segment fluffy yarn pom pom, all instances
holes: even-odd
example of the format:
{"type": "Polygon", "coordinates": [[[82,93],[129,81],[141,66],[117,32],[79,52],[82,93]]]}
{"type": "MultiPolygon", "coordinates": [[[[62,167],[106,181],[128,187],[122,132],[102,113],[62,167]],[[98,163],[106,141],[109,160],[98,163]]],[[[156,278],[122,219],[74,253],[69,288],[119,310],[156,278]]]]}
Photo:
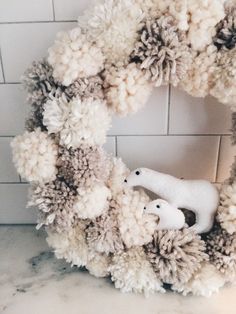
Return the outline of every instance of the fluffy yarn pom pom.
{"type": "Polygon", "coordinates": [[[109,177],[107,183],[112,193],[112,195],[116,195],[123,191],[124,187],[124,180],[128,175],[130,171],[129,170],[125,164],[123,162],[121,158],[113,158],[112,161],[111,169],[109,177]]]}
{"type": "Polygon", "coordinates": [[[153,215],[146,215],[142,213],[144,208],[150,200],[146,193],[143,191],[135,191],[131,189],[126,191],[118,196],[118,200],[120,209],[118,218],[121,235],[126,247],[130,248],[129,247],[137,245],[141,246],[151,241],[154,231],[156,227],[156,217],[153,215]]]}
{"type": "Polygon", "coordinates": [[[128,62],[128,58],[134,46],[137,36],[137,32],[140,27],[140,23],[143,17],[142,11],[140,9],[135,0],[105,0],[102,4],[98,3],[92,10],[86,12],[84,16],[80,17],[78,21],[81,28],[85,30],[89,39],[96,42],[103,52],[106,57],[106,62],[109,64],[125,64],[128,62]]]}
{"type": "Polygon", "coordinates": [[[101,184],[95,184],[95,185],[91,187],[88,189],[81,189],[78,191],[78,195],[75,201],[74,206],[74,210],[77,214],[79,218],[86,219],[86,218],[93,219],[100,215],[107,209],[108,205],[108,200],[110,199],[111,195],[110,191],[105,185],[101,184]]]}
{"type": "Polygon", "coordinates": [[[225,284],[225,279],[224,277],[213,265],[209,264],[206,264],[202,265],[201,269],[197,271],[187,283],[172,286],[172,290],[177,291],[181,293],[185,296],[189,294],[195,295],[198,296],[210,297],[213,293],[217,293],[221,287],[225,284]]]}
{"type": "Polygon", "coordinates": [[[59,147],[58,158],[57,163],[58,173],[58,177],[72,185],[78,188],[90,188],[94,183],[99,182],[104,182],[107,178],[109,174],[110,169],[109,160],[104,150],[100,147],[94,146],[82,145],[76,149],[68,149],[64,147],[59,147]]]}
{"type": "Polygon", "coordinates": [[[56,163],[58,151],[58,147],[54,142],[47,134],[42,132],[38,128],[35,132],[30,132],[26,131],[23,135],[16,136],[11,143],[14,164],[19,174],[28,181],[47,182],[54,180],[56,176],[57,171],[56,167],[56,163]]]}
{"type": "Polygon", "coordinates": [[[107,108],[105,102],[97,99],[89,98],[82,100],[79,97],[75,98],[68,102],[64,94],[62,97],[49,99],[44,106],[44,113],[43,124],[47,127],[49,134],[60,132],[60,143],[66,146],[75,148],[84,143],[88,145],[103,145],[106,140],[106,133],[110,126],[111,118],[107,108]]]}
{"type": "Polygon", "coordinates": [[[87,262],[86,267],[90,274],[96,277],[107,277],[109,274],[109,266],[111,262],[111,257],[104,254],[95,253],[94,251],[94,257],[87,262]]]}
{"type": "Polygon", "coordinates": [[[115,288],[121,289],[122,292],[126,292],[145,293],[145,296],[158,291],[163,293],[164,291],[151,266],[147,259],[142,247],[134,247],[132,248],[114,255],[112,259],[112,263],[109,269],[111,273],[111,277],[115,284],[115,288]]]}
{"type": "Polygon", "coordinates": [[[210,258],[210,262],[223,274],[225,275],[228,280],[232,280],[235,278],[236,274],[236,234],[230,234],[225,230],[216,225],[214,230],[207,236],[206,242],[207,248],[207,252],[210,258]]]}
{"type": "Polygon", "coordinates": [[[215,27],[218,22],[224,18],[225,13],[224,8],[224,4],[225,0],[188,0],[189,27],[188,32],[188,40],[194,50],[198,50],[202,51],[208,45],[212,42],[212,38],[215,34],[215,27]]]}
{"type": "Polygon", "coordinates": [[[232,185],[226,182],[222,187],[221,189],[220,196],[220,205],[218,209],[217,215],[217,219],[220,223],[222,228],[224,229],[230,234],[236,233],[236,183],[235,181],[232,185]]]}
{"type": "Polygon", "coordinates": [[[191,61],[191,55],[188,47],[186,43],[184,33],[179,31],[176,25],[176,21],[170,16],[164,16],[154,19],[148,19],[140,32],[140,37],[138,42],[136,43],[135,48],[131,55],[131,61],[138,63],[148,78],[149,78],[154,82],[155,86],[159,86],[163,84],[171,83],[176,86],[180,80],[182,80],[186,72],[191,61]]]}
{"type": "Polygon", "coordinates": [[[74,82],[76,79],[95,75],[100,72],[103,68],[104,62],[104,58],[102,53],[100,49],[92,43],[88,41],[87,36],[82,32],[80,28],[76,28],[66,32],[61,32],[57,34],[57,38],[54,45],[49,49],[49,53],[48,60],[49,64],[53,67],[53,75],[55,79],[56,79],[66,86],[67,86],[74,82]]]}
{"type": "Polygon", "coordinates": [[[86,229],[87,239],[90,248],[98,252],[107,254],[112,253],[123,250],[124,248],[123,242],[120,233],[119,229],[117,216],[118,216],[119,207],[116,201],[113,198],[110,202],[110,206],[108,212],[106,212],[102,215],[91,222],[90,226],[86,229]]]}
{"type": "Polygon", "coordinates": [[[66,88],[65,89],[64,91],[67,97],[67,98],[71,99],[78,96],[83,100],[90,97],[98,99],[104,99],[103,86],[103,81],[101,77],[97,75],[98,76],[93,76],[86,78],[80,78],[66,88]]]}
{"type": "Polygon", "coordinates": [[[64,181],[57,178],[57,179],[52,182],[43,185],[41,184],[32,186],[30,196],[30,200],[27,206],[37,206],[39,210],[38,223],[37,227],[38,229],[43,225],[51,227],[51,230],[55,230],[58,232],[62,232],[71,228],[76,224],[76,215],[74,211],[73,212],[73,207],[77,193],[76,189],[73,186],[69,185],[64,181]]]}
{"type": "Polygon", "coordinates": [[[109,68],[105,73],[105,90],[106,98],[108,103],[114,111],[122,116],[126,116],[128,114],[137,112],[141,108],[145,105],[152,91],[152,87],[145,77],[142,71],[138,69],[135,63],[131,63],[127,66],[118,68],[114,67],[109,68]]]}
{"type": "Polygon", "coordinates": [[[47,232],[48,235],[47,240],[48,244],[52,247],[57,258],[60,259],[64,258],[66,261],[72,265],[75,265],[79,267],[87,264],[89,252],[86,242],[85,234],[84,230],[86,227],[86,222],[80,221],[75,227],[66,232],[60,233],[54,232],[48,229],[47,232]]]}
{"type": "Polygon", "coordinates": [[[205,244],[196,233],[189,229],[185,229],[181,230],[175,230],[155,231],[152,242],[145,246],[145,248],[148,259],[151,263],[158,277],[164,282],[170,284],[182,284],[188,281],[195,272],[200,269],[202,262],[207,259],[207,255],[204,253],[205,249],[205,244]]]}
{"type": "Polygon", "coordinates": [[[184,90],[191,95],[195,97],[204,97],[209,94],[212,83],[212,79],[214,72],[216,68],[217,48],[213,45],[209,45],[205,50],[198,54],[193,54],[194,57],[185,77],[180,83],[180,87],[184,90]]]}
{"type": "Polygon", "coordinates": [[[227,51],[222,52],[219,59],[216,70],[214,74],[214,82],[212,87],[210,91],[210,94],[217,98],[221,103],[229,105],[233,111],[236,111],[236,47],[234,49],[227,51]]]}

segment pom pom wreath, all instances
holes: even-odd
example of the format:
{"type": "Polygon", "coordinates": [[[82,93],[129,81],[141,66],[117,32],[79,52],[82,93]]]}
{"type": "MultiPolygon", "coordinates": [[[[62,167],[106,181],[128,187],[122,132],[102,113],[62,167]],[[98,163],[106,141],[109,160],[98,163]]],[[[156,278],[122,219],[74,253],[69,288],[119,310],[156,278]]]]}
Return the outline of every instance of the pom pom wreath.
{"type": "Polygon", "coordinates": [[[55,250],[55,255],[78,267],[86,267],[90,273],[97,277],[111,276],[115,286],[125,292],[142,292],[146,294],[164,291],[162,284],[171,284],[171,289],[186,295],[190,293],[194,295],[209,296],[225,284],[236,280],[236,160],[232,168],[230,177],[223,185],[220,194],[220,204],[216,214],[216,222],[212,230],[201,237],[188,228],[197,221],[193,212],[185,211],[185,228],[178,230],[157,230],[159,217],[145,212],[144,208],[151,200],[142,189],[135,190],[124,184],[130,172],[120,158],[110,156],[103,149],[112,114],[124,116],[134,113],[144,106],[154,86],[172,84],[194,96],[201,97],[212,95],[232,109],[232,142],[236,144],[236,90],[235,1],[215,0],[100,0],[80,18],[76,28],[59,33],[46,59],[34,63],[26,72],[23,78],[31,111],[26,123],[27,132],[12,141],[13,159],[19,174],[32,183],[29,204],[39,208],[38,227],[45,226],[48,234],[48,243],[55,250]]]}
{"type": "Polygon", "coordinates": [[[53,77],[67,87],[69,85],[79,78],[87,77],[95,75],[99,73],[103,69],[104,65],[104,57],[100,49],[93,42],[88,42],[86,34],[82,34],[84,33],[78,27],[67,32],[61,32],[57,34],[57,38],[54,45],[49,50],[48,62],[53,68],[53,77]]]}
{"type": "Polygon", "coordinates": [[[16,136],[11,143],[12,150],[13,156],[13,160],[16,168],[21,177],[28,181],[41,182],[48,182],[54,180],[57,172],[56,165],[57,156],[58,152],[58,148],[54,141],[49,137],[47,133],[41,132],[38,128],[35,132],[30,132],[26,131],[23,135],[16,136]]]}
{"type": "Polygon", "coordinates": [[[226,7],[226,14],[225,18],[218,23],[216,27],[216,35],[214,38],[214,43],[218,49],[218,50],[222,49],[226,50],[235,48],[236,44],[236,2],[234,5],[230,5],[226,7]]]}
{"type": "Polygon", "coordinates": [[[43,124],[47,127],[49,134],[54,133],[60,133],[60,143],[68,147],[76,148],[86,142],[87,145],[101,145],[105,143],[106,139],[106,133],[110,126],[111,122],[111,118],[107,108],[105,102],[97,99],[89,98],[82,100],[79,97],[75,98],[68,102],[64,95],[59,98],[53,98],[47,101],[44,106],[44,113],[43,124]]]}
{"type": "Polygon", "coordinates": [[[218,99],[221,103],[226,104],[234,111],[236,110],[236,47],[228,51],[223,52],[220,57],[217,66],[216,70],[214,73],[214,82],[212,87],[210,91],[210,94],[218,99]]]}
{"type": "Polygon", "coordinates": [[[221,287],[225,284],[225,279],[224,277],[213,265],[204,263],[206,264],[202,265],[200,270],[194,274],[190,280],[186,283],[173,286],[172,287],[173,290],[181,293],[185,296],[189,294],[195,295],[198,296],[210,297],[213,293],[217,293],[221,287]]]}
{"type": "Polygon", "coordinates": [[[218,209],[217,218],[217,219],[221,225],[221,227],[227,231],[230,234],[236,233],[236,182],[230,184],[227,182],[222,186],[220,194],[220,205],[218,209]]]}
{"type": "Polygon", "coordinates": [[[126,292],[145,293],[148,297],[148,295],[157,291],[160,292],[164,292],[160,282],[157,278],[149,262],[147,261],[146,256],[142,247],[135,247],[118,253],[113,256],[111,265],[109,269],[111,273],[111,278],[114,282],[116,288],[121,289],[122,292],[126,292]]]}
{"type": "Polygon", "coordinates": [[[206,240],[207,252],[209,256],[211,263],[229,280],[234,280],[236,273],[236,238],[235,234],[230,234],[225,230],[216,225],[213,231],[208,235],[206,240]]]}
{"type": "Polygon", "coordinates": [[[107,254],[117,252],[115,251],[120,251],[124,249],[124,245],[121,236],[120,232],[117,218],[119,209],[119,205],[116,200],[112,199],[109,206],[109,210],[102,215],[98,217],[93,221],[92,221],[90,225],[86,230],[87,238],[90,248],[98,252],[107,254]]]}
{"type": "Polygon", "coordinates": [[[154,19],[148,19],[143,27],[140,31],[139,41],[136,43],[135,48],[131,55],[131,61],[141,65],[139,66],[150,80],[154,82],[155,86],[159,86],[163,84],[167,84],[171,83],[176,86],[183,78],[191,61],[191,55],[188,47],[186,43],[184,33],[179,31],[176,25],[176,21],[170,16],[164,16],[154,19]]]}
{"type": "Polygon", "coordinates": [[[114,67],[109,68],[109,70],[105,72],[105,92],[107,101],[113,110],[115,112],[122,116],[126,116],[128,114],[137,112],[141,108],[145,105],[152,91],[152,87],[150,83],[148,83],[142,71],[138,69],[135,63],[131,63],[127,66],[118,68],[114,67]]]}
{"type": "Polygon", "coordinates": [[[82,145],[76,149],[68,149],[64,147],[59,147],[58,157],[57,164],[58,172],[58,176],[70,184],[79,188],[89,188],[93,186],[97,182],[104,182],[108,178],[110,169],[109,160],[104,150],[100,147],[94,146],[82,145]]]}
{"type": "Polygon", "coordinates": [[[57,178],[57,179],[52,182],[43,185],[41,184],[33,186],[31,190],[30,200],[27,206],[37,206],[39,210],[38,222],[37,229],[44,225],[47,226],[51,226],[51,229],[60,232],[70,229],[72,227],[76,224],[76,215],[73,209],[74,204],[77,193],[76,188],[70,185],[64,181],[57,178]]]}
{"type": "Polygon", "coordinates": [[[139,191],[130,190],[126,191],[118,197],[119,206],[120,208],[118,217],[120,230],[121,235],[126,247],[131,248],[129,247],[137,245],[141,246],[151,241],[153,234],[157,224],[157,217],[153,215],[147,215],[143,214],[144,208],[150,200],[146,193],[143,190],[139,191]]]}
{"type": "Polygon", "coordinates": [[[100,184],[96,184],[88,189],[81,189],[78,191],[78,195],[75,201],[74,206],[74,210],[78,215],[79,218],[86,219],[86,218],[93,219],[100,215],[107,209],[108,205],[108,200],[110,199],[111,195],[110,190],[104,185],[100,184]]]}
{"type": "Polygon", "coordinates": [[[135,0],[105,0],[103,4],[98,3],[95,7],[87,11],[83,16],[79,18],[78,22],[81,27],[86,33],[88,37],[91,41],[96,41],[96,43],[102,50],[106,58],[106,62],[109,64],[118,64],[122,65],[128,63],[129,56],[133,49],[137,36],[137,31],[140,27],[143,16],[143,14],[135,0]]]}
{"type": "Polygon", "coordinates": [[[157,231],[154,233],[153,240],[145,246],[145,249],[148,259],[151,263],[158,277],[164,282],[170,284],[182,284],[188,281],[194,273],[200,269],[201,263],[207,259],[207,255],[205,253],[205,244],[195,232],[189,229],[184,229],[182,230],[171,230],[157,231]]]}
{"type": "Polygon", "coordinates": [[[213,76],[216,67],[217,49],[213,44],[207,46],[205,50],[198,54],[194,54],[194,57],[185,77],[180,83],[180,87],[184,90],[191,95],[195,97],[204,97],[208,95],[212,84],[213,76]]]}

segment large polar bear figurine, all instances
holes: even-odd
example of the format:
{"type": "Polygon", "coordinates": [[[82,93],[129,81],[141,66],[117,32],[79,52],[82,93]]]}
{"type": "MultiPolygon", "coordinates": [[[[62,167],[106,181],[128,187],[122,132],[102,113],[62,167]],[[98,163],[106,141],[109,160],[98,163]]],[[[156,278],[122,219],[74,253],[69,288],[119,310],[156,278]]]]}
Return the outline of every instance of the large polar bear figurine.
{"type": "Polygon", "coordinates": [[[219,194],[215,186],[205,180],[187,180],[179,179],[170,175],[161,173],[147,168],[140,168],[131,172],[129,176],[124,180],[126,185],[132,187],[137,186],[141,186],[153,192],[173,206],[181,209],[181,208],[190,210],[194,212],[196,217],[196,223],[191,228],[198,233],[206,233],[212,228],[214,220],[214,216],[219,203],[219,194]]]}

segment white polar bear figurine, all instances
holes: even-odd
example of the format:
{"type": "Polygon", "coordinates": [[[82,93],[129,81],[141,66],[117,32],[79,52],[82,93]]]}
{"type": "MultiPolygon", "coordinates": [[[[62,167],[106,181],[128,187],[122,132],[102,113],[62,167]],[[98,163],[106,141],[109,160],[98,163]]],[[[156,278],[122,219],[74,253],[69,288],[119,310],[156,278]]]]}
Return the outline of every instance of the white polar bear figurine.
{"type": "Polygon", "coordinates": [[[159,217],[159,221],[156,230],[161,230],[182,229],[184,227],[185,221],[185,217],[182,211],[175,207],[171,205],[166,201],[161,199],[158,199],[148,203],[146,207],[144,207],[145,213],[146,214],[151,214],[156,215],[159,217]]]}
{"type": "Polygon", "coordinates": [[[126,185],[132,187],[137,186],[141,186],[153,192],[173,206],[179,208],[187,209],[193,211],[196,217],[196,223],[191,228],[198,233],[204,233],[210,231],[213,225],[215,213],[219,203],[219,194],[216,188],[210,182],[203,180],[187,180],[179,179],[170,175],[161,173],[147,168],[140,168],[131,172],[129,176],[124,180],[126,185]]]}

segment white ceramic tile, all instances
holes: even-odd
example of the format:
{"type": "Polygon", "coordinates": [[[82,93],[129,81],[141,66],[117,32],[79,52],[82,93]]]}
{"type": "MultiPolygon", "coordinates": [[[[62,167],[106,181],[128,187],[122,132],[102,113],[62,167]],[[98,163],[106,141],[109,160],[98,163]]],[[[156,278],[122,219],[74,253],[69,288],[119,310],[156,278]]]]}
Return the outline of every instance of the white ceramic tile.
{"type": "Polygon", "coordinates": [[[221,140],[220,152],[219,159],[218,171],[217,178],[217,182],[222,182],[228,178],[230,173],[230,169],[234,159],[234,156],[236,156],[236,145],[232,146],[230,136],[223,136],[221,140]]]}
{"type": "Polygon", "coordinates": [[[11,22],[34,21],[43,21],[52,20],[53,18],[52,0],[15,0],[0,0],[0,22],[11,22]]]}
{"type": "Polygon", "coordinates": [[[116,153],[116,142],[115,137],[110,136],[108,137],[107,138],[106,143],[105,143],[103,147],[104,147],[105,150],[109,153],[113,154],[115,157],[116,153]]]}
{"type": "Polygon", "coordinates": [[[170,114],[170,134],[229,134],[231,125],[230,126],[231,112],[225,105],[221,104],[215,99],[213,97],[199,98],[193,97],[184,92],[174,88],[171,89],[170,114]]]}
{"type": "Polygon", "coordinates": [[[126,117],[114,117],[112,123],[112,128],[109,132],[109,134],[116,135],[142,135],[149,134],[147,135],[166,134],[167,132],[168,106],[168,87],[162,87],[154,90],[146,106],[137,113],[133,115],[126,117]]]}
{"type": "Polygon", "coordinates": [[[12,161],[12,156],[10,144],[12,138],[8,137],[3,137],[1,138],[0,139],[0,182],[19,182],[19,177],[16,171],[12,161]]]}
{"type": "Polygon", "coordinates": [[[219,137],[215,136],[138,136],[125,136],[123,137],[118,137],[118,156],[122,157],[127,165],[132,169],[139,167],[147,167],[152,169],[188,179],[207,179],[211,181],[215,181],[216,166],[219,137]]]}
{"type": "Polygon", "coordinates": [[[32,208],[26,208],[28,191],[28,184],[0,184],[0,198],[1,202],[0,219],[0,223],[9,223],[7,224],[16,223],[36,223],[36,210],[32,208]]]}
{"type": "Polygon", "coordinates": [[[28,24],[12,24],[0,25],[1,48],[2,54],[5,77],[6,82],[18,82],[25,69],[30,65],[33,60],[37,60],[47,55],[47,49],[53,44],[57,31],[69,29],[74,27],[76,23],[30,23],[28,24]]]}
{"type": "Polygon", "coordinates": [[[88,8],[88,7],[91,3],[91,1],[85,0],[54,0],[55,15],[55,19],[58,20],[77,20],[79,16],[83,14],[84,10],[88,8]]]}
{"type": "Polygon", "coordinates": [[[16,135],[23,132],[24,126],[24,121],[29,110],[29,108],[25,101],[26,97],[26,94],[21,84],[1,84],[0,87],[0,135],[4,135],[7,136],[12,135],[16,135]]]}

